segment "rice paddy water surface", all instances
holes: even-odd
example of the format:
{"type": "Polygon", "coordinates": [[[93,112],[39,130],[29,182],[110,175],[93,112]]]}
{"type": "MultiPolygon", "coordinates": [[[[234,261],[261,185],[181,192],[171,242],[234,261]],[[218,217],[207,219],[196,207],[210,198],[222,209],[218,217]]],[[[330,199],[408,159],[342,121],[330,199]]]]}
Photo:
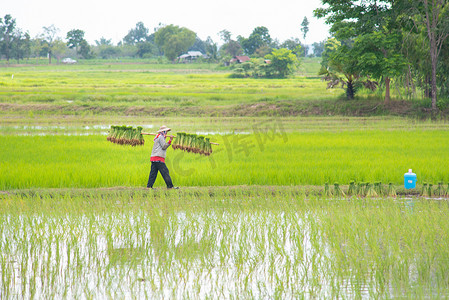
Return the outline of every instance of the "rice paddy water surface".
{"type": "Polygon", "coordinates": [[[149,193],[144,190],[99,190],[9,193],[1,195],[0,224],[2,239],[0,246],[1,298],[32,297],[42,298],[81,297],[103,298],[107,297],[190,298],[390,298],[398,296],[410,298],[436,298],[448,296],[449,223],[447,202],[422,199],[400,199],[390,198],[368,199],[353,198],[347,199],[307,197],[296,188],[272,188],[250,187],[246,189],[212,188],[200,188],[149,193]]]}

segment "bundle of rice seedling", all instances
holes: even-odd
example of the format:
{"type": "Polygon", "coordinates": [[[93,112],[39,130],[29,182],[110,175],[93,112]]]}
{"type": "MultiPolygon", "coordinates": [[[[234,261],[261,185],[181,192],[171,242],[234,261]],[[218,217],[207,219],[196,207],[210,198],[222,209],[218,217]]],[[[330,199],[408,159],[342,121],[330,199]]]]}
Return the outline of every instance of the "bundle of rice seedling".
{"type": "Polygon", "coordinates": [[[363,182],[359,182],[357,185],[357,195],[362,196],[366,195],[365,194],[365,183],[363,182]]]}
{"type": "Polygon", "coordinates": [[[382,195],[383,194],[383,190],[381,182],[375,182],[374,185],[374,190],[378,195],[382,195]]]}
{"type": "Polygon", "coordinates": [[[438,186],[435,191],[434,194],[436,196],[444,196],[444,193],[443,182],[439,182],[438,185],[438,186]]]}
{"type": "Polygon", "coordinates": [[[376,191],[374,189],[372,184],[368,183],[366,185],[366,196],[369,197],[377,197],[378,195],[376,191]]]}
{"type": "Polygon", "coordinates": [[[328,197],[332,196],[332,194],[329,187],[329,185],[326,181],[324,188],[324,196],[328,196],[328,197]]]}
{"type": "Polygon", "coordinates": [[[421,192],[421,196],[425,196],[427,193],[427,183],[425,182],[424,181],[421,192]]]}
{"type": "Polygon", "coordinates": [[[334,195],[342,196],[346,196],[346,195],[342,189],[340,188],[338,183],[334,183],[334,195]]]}
{"type": "Polygon", "coordinates": [[[349,185],[348,192],[347,191],[348,195],[355,195],[357,193],[356,190],[355,182],[353,181],[351,181],[349,185]]]}
{"type": "Polygon", "coordinates": [[[113,143],[124,145],[132,145],[130,146],[144,145],[144,140],[141,132],[143,128],[139,126],[136,129],[131,126],[111,126],[111,129],[108,136],[107,135],[107,140],[113,143]]]}
{"type": "Polygon", "coordinates": [[[172,143],[173,150],[177,150],[177,149],[193,153],[209,156],[212,152],[211,142],[210,142],[209,138],[205,138],[204,136],[198,136],[195,134],[187,134],[180,131],[175,138],[172,143]]]}
{"type": "Polygon", "coordinates": [[[449,182],[446,190],[445,193],[445,195],[443,196],[448,197],[449,197],[449,182]]]}
{"type": "Polygon", "coordinates": [[[433,196],[433,189],[432,191],[433,184],[430,184],[429,182],[428,186],[426,196],[431,197],[433,196]]]}
{"type": "Polygon", "coordinates": [[[212,154],[212,149],[210,140],[209,138],[205,138],[204,140],[205,146],[205,154],[206,156],[210,156],[211,152],[212,154]]]}
{"type": "Polygon", "coordinates": [[[388,186],[388,196],[395,197],[397,196],[396,191],[392,183],[390,182],[388,186]]]}

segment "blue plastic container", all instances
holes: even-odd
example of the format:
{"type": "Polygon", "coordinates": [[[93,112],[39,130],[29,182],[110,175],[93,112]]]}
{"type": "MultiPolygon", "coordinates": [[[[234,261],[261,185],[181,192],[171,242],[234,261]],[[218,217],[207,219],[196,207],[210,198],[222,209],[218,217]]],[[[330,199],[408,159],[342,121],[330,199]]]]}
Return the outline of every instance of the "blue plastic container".
{"type": "Polygon", "coordinates": [[[412,169],[409,169],[409,172],[404,174],[404,185],[405,189],[412,189],[416,187],[417,177],[418,176],[414,173],[412,173],[412,169]]]}

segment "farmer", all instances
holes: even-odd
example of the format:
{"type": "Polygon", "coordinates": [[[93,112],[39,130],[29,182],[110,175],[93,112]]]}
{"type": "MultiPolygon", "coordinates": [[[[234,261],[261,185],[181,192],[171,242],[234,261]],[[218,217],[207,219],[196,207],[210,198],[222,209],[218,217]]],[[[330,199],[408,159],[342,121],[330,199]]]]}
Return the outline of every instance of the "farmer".
{"type": "Polygon", "coordinates": [[[149,175],[149,179],[147,184],[147,188],[152,188],[157,176],[159,170],[166,184],[168,189],[178,189],[178,187],[174,187],[171,179],[169,173],[169,171],[165,163],[166,151],[171,144],[173,139],[173,135],[169,135],[170,139],[167,143],[165,141],[167,134],[171,129],[164,125],[157,131],[157,135],[154,139],[154,143],[151,155],[151,170],[149,175]]]}

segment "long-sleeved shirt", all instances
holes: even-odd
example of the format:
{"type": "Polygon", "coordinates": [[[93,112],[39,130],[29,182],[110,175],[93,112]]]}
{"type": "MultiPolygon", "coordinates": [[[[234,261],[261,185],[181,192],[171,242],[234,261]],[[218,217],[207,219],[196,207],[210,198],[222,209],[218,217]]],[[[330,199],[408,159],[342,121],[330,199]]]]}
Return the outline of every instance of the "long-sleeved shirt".
{"type": "Polygon", "coordinates": [[[151,161],[158,161],[165,162],[166,152],[166,151],[171,144],[171,141],[167,142],[165,142],[165,138],[162,134],[155,138],[153,148],[151,154],[151,161]]]}

